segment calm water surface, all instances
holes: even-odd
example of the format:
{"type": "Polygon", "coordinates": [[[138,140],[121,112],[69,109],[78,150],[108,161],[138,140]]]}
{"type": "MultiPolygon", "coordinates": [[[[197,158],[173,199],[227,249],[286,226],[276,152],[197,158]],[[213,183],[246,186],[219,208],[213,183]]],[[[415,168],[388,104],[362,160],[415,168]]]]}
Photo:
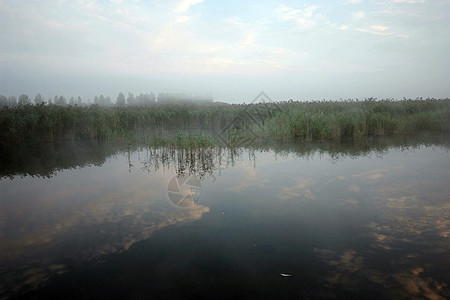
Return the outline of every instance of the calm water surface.
{"type": "Polygon", "coordinates": [[[311,150],[301,155],[286,151],[229,150],[187,153],[150,149],[119,153],[105,159],[103,163],[59,170],[47,177],[26,175],[1,178],[0,186],[0,298],[45,298],[50,296],[62,298],[293,298],[352,298],[369,299],[415,298],[441,299],[450,298],[450,154],[447,147],[422,145],[410,148],[395,147],[353,155],[311,150]]]}

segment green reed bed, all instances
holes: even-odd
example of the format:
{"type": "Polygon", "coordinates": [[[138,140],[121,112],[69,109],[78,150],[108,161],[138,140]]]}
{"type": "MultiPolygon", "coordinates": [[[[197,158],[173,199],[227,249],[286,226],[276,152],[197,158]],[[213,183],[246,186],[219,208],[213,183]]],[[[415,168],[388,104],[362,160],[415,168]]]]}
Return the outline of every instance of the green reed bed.
{"type": "Polygon", "coordinates": [[[31,145],[68,140],[74,141],[99,140],[129,142],[142,137],[155,145],[175,147],[208,147],[217,142],[217,136],[211,133],[190,134],[185,132],[202,129],[217,133],[227,128],[225,137],[231,140],[236,139],[238,135],[258,137],[262,139],[285,140],[301,139],[306,140],[337,141],[356,139],[374,136],[412,135],[421,131],[450,133],[450,99],[427,99],[425,100],[405,100],[399,101],[387,100],[301,102],[279,102],[271,105],[273,109],[268,112],[266,104],[255,104],[250,107],[243,104],[197,105],[171,105],[148,107],[107,108],[98,106],[84,107],[66,107],[51,105],[26,106],[0,109],[0,147],[7,148],[13,146],[31,145]],[[165,132],[180,130],[167,136],[165,132]],[[255,119],[249,120],[249,112],[255,119]],[[236,117],[242,121],[236,124],[236,117]],[[247,133],[249,128],[253,134],[247,133]]]}
{"type": "Polygon", "coordinates": [[[264,127],[258,131],[258,136],[275,137],[279,139],[290,139],[299,138],[309,140],[339,140],[358,139],[375,136],[396,135],[410,135],[422,131],[429,131],[450,133],[450,99],[439,100],[428,99],[426,100],[408,100],[398,101],[386,100],[378,101],[372,100],[360,101],[289,103],[281,104],[282,112],[267,120],[264,127]]]}
{"type": "Polygon", "coordinates": [[[0,133],[0,146],[7,147],[17,145],[30,145],[42,143],[69,140],[86,140],[90,139],[111,140],[131,140],[139,136],[152,136],[153,132],[180,129],[207,128],[224,126],[233,119],[236,106],[227,106],[227,110],[223,111],[217,106],[208,107],[177,105],[150,107],[114,108],[108,108],[96,106],[86,107],[73,107],[49,106],[40,105],[36,106],[29,105],[15,108],[4,108],[0,110],[0,125],[2,129],[0,133]]]}

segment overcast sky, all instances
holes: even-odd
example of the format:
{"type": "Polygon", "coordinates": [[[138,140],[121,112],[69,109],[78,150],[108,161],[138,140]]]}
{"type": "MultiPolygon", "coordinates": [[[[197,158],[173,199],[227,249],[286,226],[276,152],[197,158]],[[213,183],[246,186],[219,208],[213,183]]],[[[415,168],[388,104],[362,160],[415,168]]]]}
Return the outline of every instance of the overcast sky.
{"type": "Polygon", "coordinates": [[[380,98],[425,97],[450,97],[450,0],[377,0],[301,1],[185,0],[175,1],[113,0],[64,0],[54,1],[0,0],[0,93],[7,96],[27,93],[32,99],[38,91],[46,98],[58,95],[92,98],[101,94],[115,98],[120,91],[127,93],[168,92],[211,93],[217,101],[238,102],[250,102],[260,91],[264,91],[274,100],[310,100],[376,97],[380,98]]]}

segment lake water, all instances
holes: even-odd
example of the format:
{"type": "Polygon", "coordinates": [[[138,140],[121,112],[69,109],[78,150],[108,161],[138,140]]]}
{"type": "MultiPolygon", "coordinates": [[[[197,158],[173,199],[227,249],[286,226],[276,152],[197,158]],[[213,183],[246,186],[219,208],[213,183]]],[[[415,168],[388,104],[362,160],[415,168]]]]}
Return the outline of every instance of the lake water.
{"type": "Polygon", "coordinates": [[[450,299],[450,156],[448,144],[416,144],[345,149],[319,146],[313,144],[265,149],[252,149],[196,151],[176,151],[141,148],[104,154],[93,151],[84,152],[83,158],[65,166],[62,161],[35,158],[25,166],[2,175],[0,186],[0,298],[169,298],[173,299],[206,298],[347,298],[372,299],[415,298],[450,299]]]}

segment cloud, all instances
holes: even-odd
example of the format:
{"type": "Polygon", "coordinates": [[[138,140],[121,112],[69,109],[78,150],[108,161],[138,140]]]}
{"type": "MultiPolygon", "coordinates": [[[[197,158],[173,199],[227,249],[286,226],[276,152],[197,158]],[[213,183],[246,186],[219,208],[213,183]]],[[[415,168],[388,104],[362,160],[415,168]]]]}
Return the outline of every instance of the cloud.
{"type": "Polygon", "coordinates": [[[361,19],[365,17],[365,12],[363,11],[360,11],[352,13],[352,17],[355,19],[361,19]]]}
{"type": "Polygon", "coordinates": [[[394,0],[395,3],[407,3],[411,4],[418,3],[424,3],[427,1],[423,0],[394,0]]]}
{"type": "Polygon", "coordinates": [[[181,16],[176,17],[175,21],[178,23],[182,23],[186,22],[190,20],[190,17],[185,15],[181,15],[181,16]]]}
{"type": "Polygon", "coordinates": [[[316,24],[314,17],[315,13],[319,6],[309,5],[305,5],[304,9],[296,9],[283,5],[282,5],[275,11],[278,18],[284,21],[290,21],[295,23],[299,25],[304,28],[310,27],[316,24]]]}
{"type": "Polygon", "coordinates": [[[183,56],[202,53],[204,54],[209,53],[209,54],[217,52],[221,47],[217,45],[193,34],[182,25],[178,24],[189,20],[181,15],[179,20],[177,17],[178,23],[172,24],[165,24],[156,30],[147,33],[144,37],[144,44],[147,50],[154,54],[158,53],[162,53],[166,55],[176,54],[181,52],[183,56]]]}
{"type": "Polygon", "coordinates": [[[316,198],[314,194],[311,191],[310,187],[314,186],[317,183],[307,178],[301,178],[296,180],[296,184],[292,186],[288,186],[282,187],[281,191],[278,193],[277,198],[284,200],[295,198],[300,198],[304,200],[312,200],[316,198]]]}
{"type": "Polygon", "coordinates": [[[373,25],[375,26],[371,26],[371,29],[375,31],[383,32],[387,30],[388,28],[387,26],[379,25],[373,25]]]}
{"type": "Polygon", "coordinates": [[[249,188],[259,187],[263,187],[269,181],[267,174],[261,172],[254,168],[253,164],[246,162],[241,165],[240,172],[234,174],[233,178],[230,183],[229,191],[240,192],[249,188]]]}
{"type": "MultiPolygon", "coordinates": [[[[355,29],[356,31],[368,33],[376,35],[388,36],[392,36],[393,34],[394,33],[387,32],[388,27],[384,26],[376,25],[375,26],[371,26],[370,29],[364,28],[357,28],[355,29]]],[[[403,37],[402,35],[401,37],[403,37]]]]}
{"type": "Polygon", "coordinates": [[[389,173],[390,169],[388,168],[382,168],[378,169],[375,169],[361,173],[352,175],[354,177],[355,177],[374,180],[383,178],[389,173]]]}
{"type": "MultiPolygon", "coordinates": [[[[126,0],[121,3],[117,0],[6,1],[0,1],[0,87],[3,93],[21,94],[20,86],[29,86],[29,93],[35,93],[42,88],[39,92],[52,94],[76,89],[63,83],[56,91],[54,85],[36,79],[44,75],[52,82],[52,73],[64,69],[67,74],[83,75],[94,74],[101,76],[118,73],[139,77],[148,76],[160,76],[160,71],[173,75],[193,72],[200,75],[219,74],[226,76],[273,75],[273,85],[279,84],[280,90],[286,90],[286,86],[296,87],[285,93],[302,95],[307,99],[332,97],[337,94],[350,98],[369,94],[380,97],[414,97],[418,94],[443,98],[448,94],[446,57],[443,49],[448,49],[448,1],[388,0],[366,1],[342,0],[331,4],[327,2],[288,2],[283,5],[276,2],[265,2],[257,6],[244,0],[237,9],[227,2],[212,1],[198,7],[192,5],[207,2],[198,0],[187,1],[175,0],[167,2],[126,0]],[[355,80],[366,84],[355,84],[358,90],[343,85],[323,92],[319,85],[333,86],[335,74],[345,74],[347,82],[355,80]],[[362,79],[361,72],[382,72],[392,75],[377,77],[380,94],[371,90],[375,79],[362,79]],[[29,79],[16,80],[10,73],[15,72],[29,74],[29,79]],[[300,88],[293,78],[297,81],[307,79],[309,88],[300,88]],[[209,10],[204,13],[192,15],[193,7],[209,10]],[[378,38],[384,36],[392,37],[378,45],[378,38]],[[348,47],[356,38],[363,38],[355,45],[348,47]],[[412,77],[407,75],[419,70],[420,75],[412,77]],[[280,75],[286,76],[287,80],[282,81],[280,75]],[[11,85],[6,80],[16,83],[11,85]]],[[[245,94],[248,88],[240,81],[239,93],[245,94]]],[[[135,79],[123,86],[137,86],[135,79]]],[[[116,93],[116,84],[111,84],[111,93],[116,93]]],[[[60,78],[65,83],[74,79],[60,78]]],[[[91,91],[82,94],[93,96],[91,91]]],[[[260,80],[254,83],[264,85],[260,80]]]]}
{"type": "Polygon", "coordinates": [[[178,13],[182,13],[187,11],[191,6],[202,3],[205,1],[203,0],[181,0],[181,1],[177,3],[175,7],[174,12],[178,13]]]}
{"type": "Polygon", "coordinates": [[[256,37],[254,33],[249,33],[245,35],[242,41],[239,45],[239,49],[243,52],[255,58],[255,60],[271,65],[277,69],[289,69],[297,66],[298,62],[302,60],[302,59],[309,54],[306,52],[301,52],[286,48],[274,46],[261,45],[256,42],[256,37]]]}

